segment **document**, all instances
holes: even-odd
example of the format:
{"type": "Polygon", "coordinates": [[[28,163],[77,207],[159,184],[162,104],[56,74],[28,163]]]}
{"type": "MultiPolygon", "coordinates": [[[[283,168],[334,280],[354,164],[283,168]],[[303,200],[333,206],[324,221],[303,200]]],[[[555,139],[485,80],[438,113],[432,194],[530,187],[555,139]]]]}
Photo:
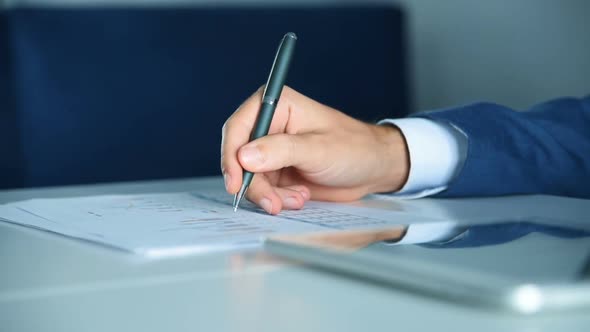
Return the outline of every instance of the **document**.
{"type": "MultiPolygon", "coordinates": [[[[85,197],[49,199],[35,199],[7,204],[0,206],[0,219],[12,223],[27,226],[148,256],[155,257],[247,248],[260,246],[265,238],[270,235],[318,232],[339,229],[362,229],[383,227],[416,221],[416,215],[397,211],[387,211],[342,204],[310,202],[301,210],[283,211],[277,216],[271,216],[248,201],[235,213],[231,207],[232,197],[224,192],[184,192],[153,194],[93,196],[85,197]]],[[[423,216],[422,221],[432,221],[423,216]]]]}

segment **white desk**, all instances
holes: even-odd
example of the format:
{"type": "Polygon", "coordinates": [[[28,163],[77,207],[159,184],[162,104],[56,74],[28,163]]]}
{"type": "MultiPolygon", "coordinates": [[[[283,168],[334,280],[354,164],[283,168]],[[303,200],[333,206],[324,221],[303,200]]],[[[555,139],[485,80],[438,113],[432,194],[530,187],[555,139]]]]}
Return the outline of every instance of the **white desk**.
{"type": "MultiPolygon", "coordinates": [[[[422,331],[587,331],[590,324],[590,315],[586,312],[530,317],[522,317],[470,308],[310,269],[269,258],[261,253],[226,253],[152,261],[99,246],[0,222],[0,331],[110,331],[114,330],[159,331],[348,331],[403,330],[422,331]]],[[[4,191],[0,191],[0,203],[36,197],[60,197],[101,194],[185,191],[204,186],[223,186],[219,178],[194,179],[4,191]]]]}

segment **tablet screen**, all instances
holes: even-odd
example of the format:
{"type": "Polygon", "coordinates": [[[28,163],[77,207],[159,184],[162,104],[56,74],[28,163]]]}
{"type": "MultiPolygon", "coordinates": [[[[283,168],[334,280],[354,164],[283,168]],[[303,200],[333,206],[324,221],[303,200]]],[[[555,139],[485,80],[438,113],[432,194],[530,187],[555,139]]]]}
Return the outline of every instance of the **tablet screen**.
{"type": "Polygon", "coordinates": [[[456,225],[449,223],[414,224],[377,230],[349,231],[281,237],[271,239],[266,243],[270,251],[337,273],[344,273],[396,287],[462,301],[509,308],[522,312],[535,312],[543,310],[576,307],[588,305],[590,296],[590,226],[549,220],[508,220],[479,224],[456,225]]]}

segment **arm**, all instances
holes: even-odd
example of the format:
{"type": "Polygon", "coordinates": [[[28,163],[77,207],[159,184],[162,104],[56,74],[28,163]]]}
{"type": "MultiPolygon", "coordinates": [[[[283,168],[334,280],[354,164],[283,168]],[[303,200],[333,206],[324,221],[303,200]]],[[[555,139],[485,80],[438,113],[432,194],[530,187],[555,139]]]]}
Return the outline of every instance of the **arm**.
{"type": "Polygon", "coordinates": [[[460,170],[444,191],[437,195],[442,197],[503,195],[510,194],[547,194],[590,198],[590,96],[583,99],[566,98],[558,99],[537,105],[525,112],[516,112],[506,107],[489,103],[478,103],[451,109],[423,113],[416,116],[450,124],[465,134],[468,142],[466,157],[460,170]]]}
{"type": "Polygon", "coordinates": [[[495,104],[481,103],[439,111],[417,114],[419,118],[432,120],[443,125],[429,130],[416,130],[393,122],[394,126],[380,126],[362,123],[285,87],[270,129],[271,135],[248,143],[249,137],[260,102],[260,90],[245,102],[224,124],[221,152],[221,164],[228,193],[235,194],[241,185],[242,169],[257,173],[248,193],[248,199],[261,206],[269,213],[276,214],[283,209],[300,209],[308,199],[336,201],[348,201],[358,199],[369,193],[401,191],[425,196],[435,194],[448,197],[467,196],[482,196],[533,193],[590,197],[590,99],[560,99],[533,107],[529,112],[517,112],[495,104]],[[436,145],[442,143],[444,148],[429,149],[446,155],[454,151],[459,155],[446,159],[449,164],[421,147],[436,145]],[[438,175],[433,177],[429,170],[435,170],[438,175]],[[451,135],[444,134],[445,130],[451,130],[451,135]]]}

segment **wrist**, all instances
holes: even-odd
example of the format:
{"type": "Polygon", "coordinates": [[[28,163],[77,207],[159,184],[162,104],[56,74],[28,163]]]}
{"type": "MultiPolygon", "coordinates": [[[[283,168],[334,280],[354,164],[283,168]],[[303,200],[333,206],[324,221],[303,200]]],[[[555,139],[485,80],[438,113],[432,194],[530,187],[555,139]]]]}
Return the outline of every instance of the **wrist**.
{"type": "Polygon", "coordinates": [[[382,192],[392,192],[400,190],[404,185],[408,179],[410,167],[410,160],[408,148],[406,141],[401,131],[398,127],[388,124],[386,125],[374,125],[373,128],[376,139],[376,151],[378,155],[378,165],[375,166],[376,171],[373,185],[369,189],[371,193],[382,192]]]}

